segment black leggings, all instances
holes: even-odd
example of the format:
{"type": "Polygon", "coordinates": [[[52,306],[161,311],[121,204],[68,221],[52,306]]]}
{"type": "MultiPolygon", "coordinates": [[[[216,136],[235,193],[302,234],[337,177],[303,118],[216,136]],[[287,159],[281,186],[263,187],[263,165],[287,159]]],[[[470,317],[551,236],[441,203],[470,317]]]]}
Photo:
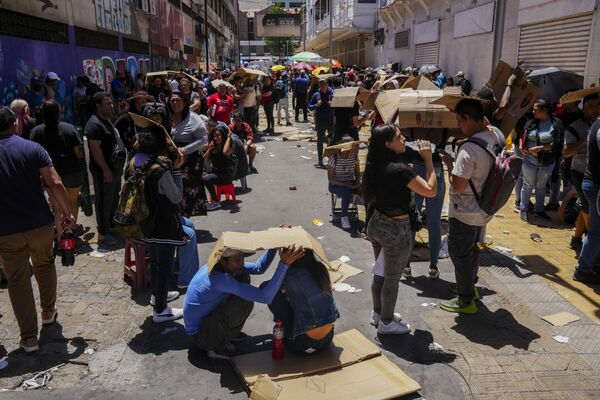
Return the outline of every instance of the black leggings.
{"type": "Polygon", "coordinates": [[[202,178],[205,184],[205,186],[209,193],[211,197],[211,201],[218,201],[216,194],[215,185],[222,185],[232,183],[233,180],[231,174],[208,173],[210,174],[204,174],[202,178]]]}

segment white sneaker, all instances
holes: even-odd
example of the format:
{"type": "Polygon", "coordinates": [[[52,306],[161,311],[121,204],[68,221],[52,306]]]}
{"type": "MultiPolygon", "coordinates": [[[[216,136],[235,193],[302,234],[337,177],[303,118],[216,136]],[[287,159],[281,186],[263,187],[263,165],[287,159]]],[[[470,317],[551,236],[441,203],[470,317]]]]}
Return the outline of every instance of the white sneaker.
{"type": "Polygon", "coordinates": [[[183,309],[173,308],[167,306],[163,312],[159,313],[153,312],[153,321],[156,323],[161,323],[175,320],[179,319],[183,317],[183,309]]]}
{"type": "Polygon", "coordinates": [[[348,217],[347,216],[343,216],[342,218],[341,216],[341,225],[343,229],[351,229],[351,225],[348,217]]]}
{"type": "Polygon", "coordinates": [[[378,324],[377,333],[382,335],[393,334],[404,334],[409,333],[411,329],[410,325],[395,320],[391,320],[388,324],[382,322],[378,324]]]}
{"type": "MultiPolygon", "coordinates": [[[[381,316],[373,311],[371,313],[371,317],[370,324],[376,327],[377,327],[381,319],[381,316]]],[[[401,314],[399,313],[394,313],[394,321],[401,321],[401,314]]]]}
{"type": "Polygon", "coordinates": [[[221,206],[220,202],[218,202],[214,201],[216,202],[211,202],[207,204],[207,210],[209,211],[213,211],[221,208],[221,206]]]}
{"type": "Polygon", "coordinates": [[[448,246],[448,236],[445,236],[443,240],[442,241],[440,249],[438,256],[439,259],[444,259],[449,257],[448,246]]]}
{"type": "MultiPolygon", "coordinates": [[[[176,299],[180,296],[180,293],[177,291],[169,291],[167,295],[167,302],[170,302],[176,299]]],[[[150,301],[150,305],[154,306],[155,304],[155,296],[153,295],[151,295],[150,301]]]]}

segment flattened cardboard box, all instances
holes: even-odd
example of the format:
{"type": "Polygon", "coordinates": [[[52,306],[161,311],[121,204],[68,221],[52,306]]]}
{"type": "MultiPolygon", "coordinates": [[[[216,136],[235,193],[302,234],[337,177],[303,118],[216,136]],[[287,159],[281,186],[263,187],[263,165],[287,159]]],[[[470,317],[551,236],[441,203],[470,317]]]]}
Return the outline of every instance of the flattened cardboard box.
{"type": "Polygon", "coordinates": [[[354,106],[359,89],[358,87],[350,87],[344,88],[336,89],[333,94],[333,98],[331,102],[331,107],[338,108],[336,107],[343,108],[350,108],[354,106]]]}
{"type": "Polygon", "coordinates": [[[270,351],[249,354],[232,358],[234,367],[252,391],[251,399],[264,400],[329,399],[390,399],[419,391],[421,387],[398,367],[381,354],[379,348],[367,339],[355,329],[335,335],[331,346],[321,353],[308,357],[286,353],[284,360],[273,360],[270,351]]]}
{"type": "Polygon", "coordinates": [[[442,105],[432,104],[433,101],[443,96],[444,92],[441,90],[422,90],[400,89],[401,93],[398,102],[398,111],[397,123],[400,128],[458,128],[456,117],[447,107],[442,105]]]}

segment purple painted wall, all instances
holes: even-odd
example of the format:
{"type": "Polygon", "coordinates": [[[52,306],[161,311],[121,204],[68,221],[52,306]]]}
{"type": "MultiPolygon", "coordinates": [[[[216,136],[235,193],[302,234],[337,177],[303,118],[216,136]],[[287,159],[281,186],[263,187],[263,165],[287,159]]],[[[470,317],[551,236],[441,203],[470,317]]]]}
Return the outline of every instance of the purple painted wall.
{"type": "MultiPolygon", "coordinates": [[[[131,72],[134,77],[137,72],[147,73],[149,63],[147,55],[80,47],[70,44],[59,44],[0,35],[0,105],[7,105],[14,99],[23,96],[26,92],[30,79],[34,76],[44,77],[46,73],[51,71],[57,73],[61,79],[60,85],[57,95],[58,102],[67,105],[67,114],[64,118],[69,121],[73,120],[71,99],[76,77],[87,72],[88,76],[102,87],[109,88],[116,70],[125,68],[131,72]]],[[[70,27],[70,42],[74,43],[73,27],[70,27]]]]}

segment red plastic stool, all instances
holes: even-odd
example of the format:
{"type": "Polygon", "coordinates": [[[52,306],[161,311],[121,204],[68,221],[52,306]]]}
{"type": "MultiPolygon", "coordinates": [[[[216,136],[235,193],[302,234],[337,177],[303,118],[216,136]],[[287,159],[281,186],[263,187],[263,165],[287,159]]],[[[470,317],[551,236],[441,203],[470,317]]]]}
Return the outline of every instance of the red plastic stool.
{"type": "Polygon", "coordinates": [[[149,286],[149,251],[148,246],[146,243],[136,240],[126,239],[125,246],[124,269],[124,274],[123,279],[127,282],[131,284],[134,289],[142,289],[149,286]],[[132,250],[135,256],[132,259],[132,250]]]}
{"type": "MultiPolygon", "coordinates": [[[[232,199],[234,202],[238,202],[237,201],[235,193],[235,188],[232,182],[228,184],[222,185],[215,185],[215,189],[217,198],[217,201],[221,202],[221,194],[223,194],[226,200],[232,199]]],[[[211,202],[215,200],[211,198],[211,202]]]]}

